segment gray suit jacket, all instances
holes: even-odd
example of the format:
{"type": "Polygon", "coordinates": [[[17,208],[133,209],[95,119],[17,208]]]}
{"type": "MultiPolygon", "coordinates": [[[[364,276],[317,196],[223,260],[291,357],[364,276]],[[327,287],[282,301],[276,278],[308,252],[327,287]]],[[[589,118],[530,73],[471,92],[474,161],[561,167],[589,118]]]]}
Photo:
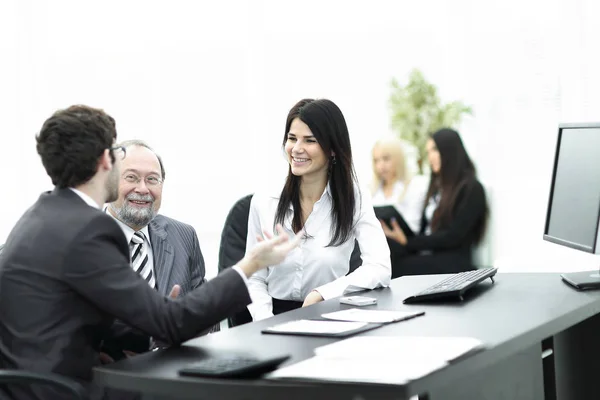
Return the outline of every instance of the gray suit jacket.
{"type": "Polygon", "coordinates": [[[157,280],[157,289],[162,295],[167,296],[175,284],[182,286],[180,296],[185,294],[198,287],[204,282],[205,270],[204,260],[201,252],[196,233],[193,227],[173,219],[158,214],[148,225],[154,261],[154,267],[157,280]]]}
{"type": "MultiPolygon", "coordinates": [[[[164,296],[168,296],[174,285],[180,285],[181,289],[180,296],[183,296],[204,283],[205,270],[204,261],[195,230],[192,226],[162,215],[157,215],[150,223],[148,227],[154,262],[154,269],[156,274],[157,290],[164,296]]],[[[140,353],[148,351],[150,344],[150,337],[132,328],[120,321],[116,321],[111,328],[111,332],[104,340],[101,350],[116,360],[125,359],[124,350],[140,353]]],[[[201,334],[219,331],[219,322],[201,334]]]]}
{"type": "MultiPolygon", "coordinates": [[[[39,372],[52,372],[68,376],[86,385],[92,378],[92,367],[99,364],[98,350],[101,342],[116,318],[141,331],[168,344],[177,344],[194,337],[204,330],[249,304],[250,299],[245,283],[236,271],[225,271],[215,278],[176,300],[170,300],[151,288],[130,266],[128,245],[121,229],[113,218],[87,204],[69,189],[56,189],[45,194],[23,215],[9,235],[0,259],[0,369],[21,369],[39,372]]],[[[0,387],[0,398],[61,399],[65,395],[47,386],[32,386],[27,387],[7,386],[0,387]]]]}

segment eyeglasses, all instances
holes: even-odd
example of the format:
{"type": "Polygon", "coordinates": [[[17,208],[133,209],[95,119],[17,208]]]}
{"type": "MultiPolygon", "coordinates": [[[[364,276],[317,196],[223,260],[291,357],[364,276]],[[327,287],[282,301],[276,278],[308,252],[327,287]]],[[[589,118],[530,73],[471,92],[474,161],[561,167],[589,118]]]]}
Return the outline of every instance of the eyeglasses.
{"type": "MultiPolygon", "coordinates": [[[[146,186],[150,187],[154,187],[158,186],[163,183],[162,179],[156,176],[152,175],[148,176],[147,175],[144,179],[146,186]]],[[[136,185],[140,183],[142,179],[138,175],[131,173],[129,173],[125,175],[124,174],[123,179],[127,182],[132,184],[136,184],[136,185]]]]}
{"type": "Polygon", "coordinates": [[[120,150],[121,154],[121,160],[125,159],[126,155],[126,148],[123,146],[118,146],[114,147],[108,149],[113,152],[120,150]]]}

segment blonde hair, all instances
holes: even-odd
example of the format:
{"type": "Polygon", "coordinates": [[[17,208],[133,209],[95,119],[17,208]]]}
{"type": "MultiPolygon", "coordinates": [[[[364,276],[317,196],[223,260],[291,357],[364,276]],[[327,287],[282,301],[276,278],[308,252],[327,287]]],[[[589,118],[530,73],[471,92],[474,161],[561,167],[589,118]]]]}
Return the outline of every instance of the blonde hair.
{"type": "MultiPolygon", "coordinates": [[[[389,155],[395,164],[396,168],[395,179],[404,183],[404,188],[400,197],[396,200],[400,203],[403,199],[411,179],[410,174],[407,169],[406,160],[404,149],[402,142],[398,137],[387,137],[379,139],[373,146],[372,152],[378,148],[389,155]]],[[[376,173],[374,160],[372,157],[372,166],[373,176],[371,189],[372,195],[382,186],[382,181],[376,173]]]]}

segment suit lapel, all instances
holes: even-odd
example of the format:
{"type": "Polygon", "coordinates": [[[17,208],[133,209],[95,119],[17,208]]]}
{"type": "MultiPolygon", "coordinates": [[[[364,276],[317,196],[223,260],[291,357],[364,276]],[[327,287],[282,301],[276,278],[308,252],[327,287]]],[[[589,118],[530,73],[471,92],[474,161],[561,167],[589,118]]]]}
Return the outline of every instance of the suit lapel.
{"type": "Polygon", "coordinates": [[[156,218],[150,222],[149,227],[150,239],[152,247],[154,260],[154,267],[157,278],[158,291],[165,296],[168,295],[171,289],[168,285],[173,266],[174,256],[174,251],[173,247],[169,242],[167,232],[164,227],[160,222],[156,222],[156,218]]]}

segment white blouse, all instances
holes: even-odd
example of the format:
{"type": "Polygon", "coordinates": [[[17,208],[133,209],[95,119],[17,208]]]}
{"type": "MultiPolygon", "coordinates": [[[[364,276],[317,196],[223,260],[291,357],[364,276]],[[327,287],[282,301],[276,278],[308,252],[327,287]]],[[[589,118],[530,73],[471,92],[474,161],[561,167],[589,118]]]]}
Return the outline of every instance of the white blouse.
{"type": "Polygon", "coordinates": [[[424,212],[427,225],[425,231],[425,235],[429,235],[432,233],[431,228],[431,222],[433,218],[433,215],[439,204],[441,196],[440,192],[438,192],[430,198],[424,212]]]}
{"type": "MultiPolygon", "coordinates": [[[[315,204],[305,223],[307,236],[296,249],[292,250],[283,262],[259,271],[249,278],[248,287],[252,301],[248,308],[254,320],[260,320],[272,316],[272,298],[283,300],[303,301],[312,290],[317,290],[325,300],[351,292],[389,286],[391,278],[390,252],[381,226],[375,215],[369,196],[356,190],[356,209],[354,219],[354,228],[348,240],[339,246],[327,246],[331,240],[332,212],[332,199],[328,185],[321,197],[315,204]],[[349,260],[354,247],[356,238],[361,250],[362,265],[349,275],[349,260]]],[[[250,209],[246,250],[251,249],[257,242],[256,235],[263,236],[262,231],[273,232],[275,215],[280,195],[263,195],[256,193],[252,199],[250,209]]],[[[288,234],[293,234],[292,226],[293,210],[292,205],[284,222],[283,227],[288,234]]]]}
{"type": "Polygon", "coordinates": [[[396,181],[393,187],[391,196],[387,197],[386,196],[383,189],[383,185],[380,185],[372,197],[372,204],[375,206],[393,205],[398,203],[398,200],[403,193],[405,186],[402,181],[396,181]]]}
{"type": "Polygon", "coordinates": [[[381,185],[373,195],[372,200],[374,206],[393,205],[396,207],[414,233],[418,233],[420,230],[421,220],[425,198],[429,184],[429,178],[425,176],[414,176],[411,180],[405,192],[404,191],[405,184],[398,180],[394,185],[392,195],[386,198],[381,185]],[[399,199],[404,192],[404,196],[400,202],[399,199]]]}

